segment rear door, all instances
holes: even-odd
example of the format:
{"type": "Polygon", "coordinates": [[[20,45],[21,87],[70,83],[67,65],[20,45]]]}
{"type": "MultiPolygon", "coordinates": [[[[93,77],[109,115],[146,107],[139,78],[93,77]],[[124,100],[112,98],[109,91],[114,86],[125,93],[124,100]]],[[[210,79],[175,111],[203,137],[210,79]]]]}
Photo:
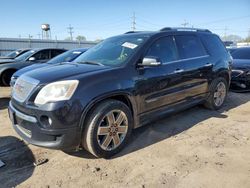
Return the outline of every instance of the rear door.
{"type": "Polygon", "coordinates": [[[185,89],[186,96],[187,100],[189,98],[198,96],[202,95],[203,97],[208,90],[208,83],[209,77],[213,76],[212,75],[212,71],[213,65],[211,61],[210,57],[206,51],[198,36],[190,34],[191,35],[185,34],[187,35],[176,35],[175,38],[180,60],[184,66],[185,72],[185,77],[182,79],[185,80],[185,89]]]}

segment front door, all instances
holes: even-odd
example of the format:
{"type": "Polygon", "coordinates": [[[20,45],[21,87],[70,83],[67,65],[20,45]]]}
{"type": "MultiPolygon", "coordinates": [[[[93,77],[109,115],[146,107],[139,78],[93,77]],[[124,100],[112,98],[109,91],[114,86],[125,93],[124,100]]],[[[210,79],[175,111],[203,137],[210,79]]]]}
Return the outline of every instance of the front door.
{"type": "Polygon", "coordinates": [[[185,84],[183,78],[185,74],[185,68],[183,62],[178,60],[178,55],[175,43],[173,36],[166,36],[158,39],[151,45],[143,57],[154,57],[159,58],[163,65],[156,67],[145,67],[138,69],[139,75],[136,85],[137,85],[138,97],[140,97],[140,114],[142,114],[156,110],[167,105],[173,104],[177,102],[181,101],[185,99],[185,94],[183,91],[185,84]]]}

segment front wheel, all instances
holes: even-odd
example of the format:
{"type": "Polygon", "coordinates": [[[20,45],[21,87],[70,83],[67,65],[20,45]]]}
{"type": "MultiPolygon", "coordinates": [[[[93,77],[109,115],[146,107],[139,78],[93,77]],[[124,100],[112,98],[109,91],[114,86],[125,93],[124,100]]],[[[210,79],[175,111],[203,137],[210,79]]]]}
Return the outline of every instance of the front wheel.
{"type": "Polygon", "coordinates": [[[131,113],[131,111],[126,104],[116,100],[108,100],[103,102],[98,105],[89,113],[89,117],[86,124],[84,135],[82,139],[82,144],[84,148],[97,157],[109,158],[119,152],[126,144],[131,133],[132,129],[133,119],[131,113]]]}
{"type": "Polygon", "coordinates": [[[214,80],[213,80],[210,86],[210,93],[208,98],[205,103],[205,106],[210,109],[215,110],[216,110],[220,109],[223,105],[225,101],[227,94],[228,90],[228,86],[227,82],[224,78],[220,77],[222,78],[218,78],[214,80]]]}

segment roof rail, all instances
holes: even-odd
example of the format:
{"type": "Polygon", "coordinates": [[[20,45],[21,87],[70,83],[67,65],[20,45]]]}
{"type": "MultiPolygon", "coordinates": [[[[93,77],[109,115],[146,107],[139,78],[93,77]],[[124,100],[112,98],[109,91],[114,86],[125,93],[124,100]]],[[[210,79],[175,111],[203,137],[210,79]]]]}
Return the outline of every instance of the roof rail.
{"type": "Polygon", "coordinates": [[[125,32],[124,34],[136,33],[136,31],[127,31],[129,32],[125,32]]]}
{"type": "Polygon", "coordinates": [[[211,33],[211,31],[207,29],[193,28],[179,27],[172,27],[174,28],[170,27],[166,27],[159,30],[162,31],[191,31],[202,32],[206,32],[211,33]]]}

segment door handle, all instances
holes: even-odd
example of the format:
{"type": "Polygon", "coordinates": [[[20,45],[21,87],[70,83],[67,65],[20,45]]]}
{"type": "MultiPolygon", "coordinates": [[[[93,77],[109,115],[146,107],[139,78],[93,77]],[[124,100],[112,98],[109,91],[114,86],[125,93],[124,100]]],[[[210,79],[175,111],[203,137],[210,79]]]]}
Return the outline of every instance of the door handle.
{"type": "Polygon", "coordinates": [[[214,65],[212,63],[208,63],[203,66],[205,67],[210,67],[214,65]]]}
{"type": "Polygon", "coordinates": [[[173,72],[176,73],[180,73],[184,71],[184,69],[177,69],[173,72]]]}

